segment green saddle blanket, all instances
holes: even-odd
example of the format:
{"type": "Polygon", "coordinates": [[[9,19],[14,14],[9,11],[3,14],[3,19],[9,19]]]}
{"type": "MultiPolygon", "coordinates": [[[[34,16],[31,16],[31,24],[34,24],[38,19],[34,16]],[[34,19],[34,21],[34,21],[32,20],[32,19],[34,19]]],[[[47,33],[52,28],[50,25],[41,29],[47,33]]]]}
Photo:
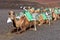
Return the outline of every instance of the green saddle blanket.
{"type": "Polygon", "coordinates": [[[55,9],[54,11],[56,14],[60,14],[59,9],[55,9]]]}
{"type": "Polygon", "coordinates": [[[47,17],[45,13],[43,13],[41,14],[44,20],[47,20],[47,17]]]}
{"type": "Polygon", "coordinates": [[[33,17],[29,11],[27,10],[22,11],[24,12],[24,14],[28,20],[29,21],[33,21],[33,17]]]}

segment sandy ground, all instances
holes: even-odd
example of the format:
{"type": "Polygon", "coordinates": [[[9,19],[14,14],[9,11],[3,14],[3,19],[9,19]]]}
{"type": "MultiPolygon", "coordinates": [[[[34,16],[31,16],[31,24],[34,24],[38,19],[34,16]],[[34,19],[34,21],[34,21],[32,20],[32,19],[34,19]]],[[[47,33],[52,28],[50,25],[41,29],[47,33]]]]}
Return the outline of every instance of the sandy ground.
{"type": "MultiPolygon", "coordinates": [[[[13,24],[8,24],[6,23],[8,16],[8,14],[9,10],[7,9],[0,9],[0,40],[60,40],[60,20],[56,20],[58,21],[52,23],[51,26],[47,25],[48,24],[45,24],[39,27],[36,28],[39,29],[35,32],[36,31],[29,31],[29,30],[21,34],[10,34],[10,31],[8,30],[12,30],[10,28],[12,27],[9,27],[13,24]]],[[[13,10],[17,13],[19,13],[19,10],[13,10]]]]}

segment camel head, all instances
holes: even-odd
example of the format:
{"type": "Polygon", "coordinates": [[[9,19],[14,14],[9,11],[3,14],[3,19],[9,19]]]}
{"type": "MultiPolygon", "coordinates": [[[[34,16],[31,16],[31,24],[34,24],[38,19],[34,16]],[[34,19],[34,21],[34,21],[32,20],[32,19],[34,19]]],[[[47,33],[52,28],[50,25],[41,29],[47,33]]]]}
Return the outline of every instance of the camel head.
{"type": "Polygon", "coordinates": [[[28,10],[29,9],[32,7],[28,6],[28,10]]]}
{"type": "Polygon", "coordinates": [[[43,12],[46,12],[45,8],[44,10],[43,8],[43,12]]]}
{"type": "Polygon", "coordinates": [[[32,13],[35,11],[34,8],[31,8],[29,11],[32,13]]]}
{"type": "Polygon", "coordinates": [[[12,20],[14,20],[15,16],[15,12],[14,11],[10,11],[9,14],[9,18],[12,20]]]}
{"type": "Polygon", "coordinates": [[[15,12],[14,11],[11,11],[10,10],[9,15],[7,22],[8,23],[12,22],[13,19],[14,21],[15,16],[15,12]]]}
{"type": "Polygon", "coordinates": [[[38,9],[34,11],[36,12],[34,13],[39,13],[40,11],[40,9],[38,9]]]}

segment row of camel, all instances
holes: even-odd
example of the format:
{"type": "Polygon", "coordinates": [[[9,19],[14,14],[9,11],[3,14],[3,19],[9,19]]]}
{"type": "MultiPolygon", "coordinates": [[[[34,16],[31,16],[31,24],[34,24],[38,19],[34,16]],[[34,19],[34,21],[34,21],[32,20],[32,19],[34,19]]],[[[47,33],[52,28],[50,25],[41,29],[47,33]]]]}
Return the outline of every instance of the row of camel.
{"type": "MultiPolygon", "coordinates": [[[[38,18],[40,18],[38,20],[34,20],[30,21],[27,19],[25,15],[24,15],[18,20],[17,21],[15,13],[13,10],[9,11],[9,18],[12,20],[13,24],[13,25],[17,30],[16,29],[17,33],[19,33],[23,32],[27,30],[28,27],[30,31],[31,30],[37,31],[37,28],[36,27],[41,25],[45,23],[49,23],[50,26],[50,21],[54,21],[58,19],[59,19],[60,13],[59,15],[57,14],[53,11],[51,11],[52,19],[53,20],[47,20],[49,19],[44,20],[42,15],[41,14],[43,13],[40,14],[38,18]],[[17,31],[19,30],[20,28],[20,31],[17,31]]],[[[42,12],[38,9],[34,10],[34,8],[30,8],[26,9],[32,14],[35,13],[39,13],[42,12]]],[[[43,11],[44,12],[46,12],[45,8],[43,11]]]]}

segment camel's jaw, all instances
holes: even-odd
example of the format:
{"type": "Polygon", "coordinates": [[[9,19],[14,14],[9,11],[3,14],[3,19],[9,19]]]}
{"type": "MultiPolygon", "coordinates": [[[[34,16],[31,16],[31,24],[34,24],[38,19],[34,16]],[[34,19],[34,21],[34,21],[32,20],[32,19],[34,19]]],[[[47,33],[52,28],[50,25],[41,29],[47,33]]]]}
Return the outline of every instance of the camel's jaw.
{"type": "Polygon", "coordinates": [[[7,23],[11,23],[12,22],[11,18],[8,18],[7,23]]]}

